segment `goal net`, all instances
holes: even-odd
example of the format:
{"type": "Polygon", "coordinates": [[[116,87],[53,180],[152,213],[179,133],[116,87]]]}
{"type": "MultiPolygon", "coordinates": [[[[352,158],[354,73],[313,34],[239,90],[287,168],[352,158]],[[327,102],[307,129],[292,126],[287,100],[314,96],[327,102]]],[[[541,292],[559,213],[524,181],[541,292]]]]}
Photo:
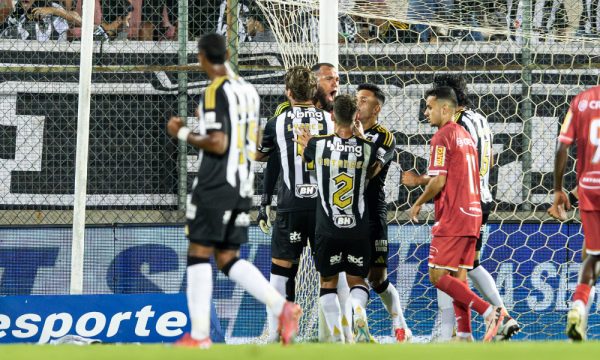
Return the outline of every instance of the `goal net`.
{"type": "MultiPolygon", "coordinates": [[[[402,169],[425,173],[429,151],[428,143],[434,131],[424,119],[424,92],[430,88],[435,73],[460,73],[467,79],[471,106],[488,117],[494,137],[495,167],[490,171],[494,206],[485,232],[481,263],[494,277],[508,310],[524,327],[519,339],[563,339],[564,319],[579,267],[582,233],[577,212],[572,214],[569,222],[560,224],[550,221],[545,212],[551,202],[553,159],[558,130],[572,97],[581,90],[598,84],[599,57],[595,55],[600,48],[590,11],[573,2],[521,2],[396,0],[347,0],[339,3],[339,66],[342,92],[353,92],[356,85],[367,81],[378,85],[386,92],[386,103],[378,120],[395,134],[398,151],[386,180],[390,248],[389,279],[398,289],[409,327],[420,340],[427,340],[436,337],[437,306],[435,290],[429,282],[427,272],[428,246],[433,215],[433,205],[424,208],[423,226],[409,223],[406,213],[423,189],[408,189],[400,184],[402,169]]],[[[313,64],[317,57],[319,5],[317,0],[258,0],[258,4],[265,13],[270,30],[275,34],[284,67],[313,64]]],[[[368,310],[372,333],[385,340],[392,335],[391,322],[377,295],[372,291],[368,310]]],[[[297,284],[301,288],[318,288],[318,280],[312,268],[302,267],[297,284]]],[[[311,297],[302,299],[305,313],[317,308],[316,289],[311,297]]],[[[574,172],[567,173],[566,189],[574,188],[574,172]]],[[[483,330],[481,319],[476,318],[475,336],[480,336],[483,330]]],[[[590,336],[598,336],[600,330],[591,325],[590,336]]],[[[595,324],[596,314],[593,306],[590,324],[595,324]]],[[[574,158],[571,154],[568,170],[572,168],[574,158]]]]}

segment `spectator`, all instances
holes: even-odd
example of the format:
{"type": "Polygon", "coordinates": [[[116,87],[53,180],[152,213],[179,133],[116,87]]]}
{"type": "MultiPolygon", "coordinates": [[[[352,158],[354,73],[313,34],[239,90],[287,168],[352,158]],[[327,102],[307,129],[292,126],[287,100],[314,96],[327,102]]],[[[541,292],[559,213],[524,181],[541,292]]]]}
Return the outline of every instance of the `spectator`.
{"type": "Polygon", "coordinates": [[[153,40],[156,41],[166,39],[173,40],[176,36],[176,15],[178,11],[178,5],[177,0],[143,0],[142,7],[142,14],[141,25],[139,35],[139,39],[149,41],[153,40]]]}
{"type": "Polygon", "coordinates": [[[252,6],[250,10],[249,14],[246,20],[246,29],[248,34],[253,42],[275,42],[276,39],[267,22],[264,15],[261,11],[257,6],[252,6]]]}
{"type": "MultiPolygon", "coordinates": [[[[245,20],[249,12],[249,6],[250,0],[239,0],[238,7],[238,40],[241,44],[241,42],[247,41],[247,34],[246,30],[244,26],[246,20],[245,20]]],[[[227,36],[227,0],[222,0],[219,10],[219,15],[216,32],[221,35],[227,36]]]]}
{"type": "MultiPolygon", "coordinates": [[[[117,37],[124,38],[127,36],[126,32],[129,27],[133,8],[129,0],[102,0],[101,5],[101,9],[96,9],[97,14],[94,15],[94,23],[98,24],[94,29],[94,38],[102,40],[113,39],[117,37]],[[101,14],[102,21],[99,20],[101,14]]],[[[63,18],[76,30],[82,25],[81,10],[82,2],[88,0],[74,0],[77,2],[72,11],[59,11],[54,10],[55,14],[63,18]]],[[[77,37],[81,35],[78,30],[71,35],[77,37]]],[[[69,0],[65,0],[65,5],[73,7],[69,0]]],[[[96,5],[100,4],[97,1],[96,5]]]]}
{"type": "Polygon", "coordinates": [[[64,16],[68,13],[62,6],[55,2],[47,0],[16,0],[15,6],[13,11],[0,27],[0,37],[13,39],[46,41],[51,40],[66,41],[69,26],[66,20],[60,16],[64,16]]]}

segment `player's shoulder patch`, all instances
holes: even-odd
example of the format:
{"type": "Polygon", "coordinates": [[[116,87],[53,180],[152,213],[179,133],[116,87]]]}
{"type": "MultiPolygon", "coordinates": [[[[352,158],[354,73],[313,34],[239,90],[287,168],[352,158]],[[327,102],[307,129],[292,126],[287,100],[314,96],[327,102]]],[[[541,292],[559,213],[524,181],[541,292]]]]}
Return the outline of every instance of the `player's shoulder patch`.
{"type": "Polygon", "coordinates": [[[434,161],[433,165],[436,167],[442,167],[445,165],[446,155],[446,147],[440,145],[436,145],[434,151],[434,161]]]}
{"type": "Polygon", "coordinates": [[[204,93],[204,106],[205,110],[214,110],[216,107],[216,96],[217,92],[221,87],[227,78],[227,76],[222,76],[215,79],[206,89],[204,93]]]}

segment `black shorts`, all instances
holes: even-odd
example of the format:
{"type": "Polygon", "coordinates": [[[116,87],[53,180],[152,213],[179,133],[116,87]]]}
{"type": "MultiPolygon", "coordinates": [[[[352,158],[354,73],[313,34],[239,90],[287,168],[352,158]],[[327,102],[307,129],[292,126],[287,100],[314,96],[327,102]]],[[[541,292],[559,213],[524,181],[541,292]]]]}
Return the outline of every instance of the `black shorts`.
{"type": "Polygon", "coordinates": [[[348,274],[365,278],[368,274],[370,266],[371,243],[367,237],[360,239],[337,238],[324,235],[317,235],[315,243],[315,267],[322,277],[329,277],[344,271],[348,274]]]}
{"type": "Polygon", "coordinates": [[[476,247],[476,252],[477,252],[481,251],[482,247],[482,240],[484,232],[484,229],[487,223],[489,216],[489,211],[484,211],[482,217],[482,223],[479,237],[477,238],[476,247]]]}
{"type": "Polygon", "coordinates": [[[375,219],[370,219],[369,224],[369,238],[371,246],[371,267],[387,267],[387,262],[389,254],[387,218],[379,216],[375,219]]]}
{"type": "Polygon", "coordinates": [[[315,211],[309,210],[304,211],[284,212],[278,212],[276,218],[273,228],[271,255],[273,258],[289,260],[295,260],[299,259],[304,247],[310,242],[311,247],[313,254],[315,250],[314,240],[316,216],[315,211]]]}
{"type": "Polygon", "coordinates": [[[242,244],[248,242],[248,228],[250,221],[247,209],[226,209],[202,208],[198,207],[196,212],[196,216],[192,219],[187,219],[186,230],[186,234],[190,242],[203,246],[212,247],[223,250],[238,250],[242,244]]]}

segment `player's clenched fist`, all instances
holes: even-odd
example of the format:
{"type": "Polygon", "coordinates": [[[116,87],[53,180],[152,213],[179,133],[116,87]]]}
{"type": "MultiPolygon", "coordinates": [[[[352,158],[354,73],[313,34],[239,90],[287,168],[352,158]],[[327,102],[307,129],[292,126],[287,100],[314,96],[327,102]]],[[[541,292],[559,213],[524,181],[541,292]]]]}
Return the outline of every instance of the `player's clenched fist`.
{"type": "Polygon", "coordinates": [[[173,137],[177,137],[179,130],[184,126],[183,121],[178,117],[174,116],[169,119],[169,121],[167,125],[167,131],[169,135],[173,137]]]}
{"type": "Polygon", "coordinates": [[[411,171],[404,171],[402,175],[402,184],[409,187],[415,187],[420,185],[418,181],[419,177],[415,172],[411,171]]]}

